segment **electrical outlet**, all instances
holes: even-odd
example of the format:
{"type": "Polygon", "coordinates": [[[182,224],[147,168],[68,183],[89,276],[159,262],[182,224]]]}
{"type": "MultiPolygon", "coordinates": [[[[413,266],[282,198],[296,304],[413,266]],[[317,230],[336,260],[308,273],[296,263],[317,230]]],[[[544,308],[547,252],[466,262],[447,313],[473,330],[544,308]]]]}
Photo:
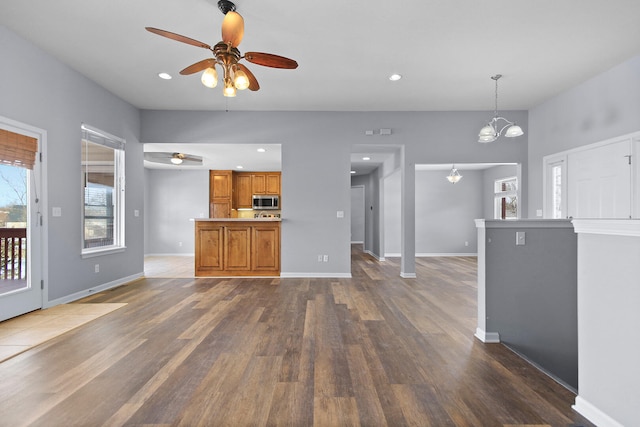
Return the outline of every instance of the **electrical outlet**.
{"type": "Polygon", "coordinates": [[[466,248],[467,247],[469,246],[469,242],[467,241],[466,240],[464,244],[466,248]]]}
{"type": "Polygon", "coordinates": [[[181,242],[178,242],[178,246],[181,247],[182,247],[183,243],[184,242],[179,241],[181,242]]]}
{"type": "Polygon", "coordinates": [[[95,273],[99,273],[100,269],[100,268],[99,264],[95,264],[94,269],[95,273]]]}
{"type": "Polygon", "coordinates": [[[323,255],[323,262],[328,262],[329,260],[329,256],[327,255],[323,255]]]}
{"type": "Polygon", "coordinates": [[[319,254],[318,257],[318,262],[323,262],[323,256],[319,254]]]}

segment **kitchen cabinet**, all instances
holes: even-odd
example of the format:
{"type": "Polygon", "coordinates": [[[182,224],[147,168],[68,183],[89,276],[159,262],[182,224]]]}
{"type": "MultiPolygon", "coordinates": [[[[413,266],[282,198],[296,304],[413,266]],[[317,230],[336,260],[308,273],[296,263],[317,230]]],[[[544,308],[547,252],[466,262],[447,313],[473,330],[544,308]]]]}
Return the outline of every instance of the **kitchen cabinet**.
{"type": "Polygon", "coordinates": [[[229,170],[210,170],[209,197],[209,218],[231,218],[233,214],[232,210],[239,209],[252,209],[252,195],[280,195],[281,179],[281,172],[237,172],[229,170]]]}
{"type": "Polygon", "coordinates": [[[228,170],[221,171],[219,170],[210,170],[209,185],[209,200],[210,204],[209,211],[209,217],[214,218],[230,218],[231,216],[233,189],[233,180],[232,171],[228,170]]]}
{"type": "Polygon", "coordinates": [[[252,178],[251,173],[239,172],[234,172],[233,176],[234,178],[234,184],[233,188],[234,192],[234,209],[252,209],[252,178]]]}
{"type": "Polygon", "coordinates": [[[258,195],[280,195],[281,179],[281,172],[255,172],[251,174],[252,178],[252,193],[258,195]]]}
{"type": "Polygon", "coordinates": [[[236,219],[230,220],[195,219],[195,276],[278,276],[280,272],[280,222],[275,220],[236,219]]]}

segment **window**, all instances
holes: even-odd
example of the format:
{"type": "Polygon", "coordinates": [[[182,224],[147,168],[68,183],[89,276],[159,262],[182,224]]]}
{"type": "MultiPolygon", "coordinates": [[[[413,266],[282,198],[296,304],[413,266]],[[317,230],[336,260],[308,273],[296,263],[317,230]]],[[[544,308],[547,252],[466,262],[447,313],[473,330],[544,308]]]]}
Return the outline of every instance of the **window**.
{"type": "Polygon", "coordinates": [[[518,219],[517,177],[511,177],[509,178],[496,180],[494,186],[495,202],[494,219],[518,219]]]}
{"type": "Polygon", "coordinates": [[[124,159],[125,155],[124,146],[124,140],[110,135],[86,125],[82,125],[82,161],[83,207],[82,211],[83,233],[82,254],[100,253],[111,250],[120,250],[124,248],[124,159]]]}
{"type": "Polygon", "coordinates": [[[543,181],[544,191],[544,218],[553,219],[567,218],[567,175],[566,171],[567,155],[555,155],[545,157],[544,162],[544,177],[543,181]]]}

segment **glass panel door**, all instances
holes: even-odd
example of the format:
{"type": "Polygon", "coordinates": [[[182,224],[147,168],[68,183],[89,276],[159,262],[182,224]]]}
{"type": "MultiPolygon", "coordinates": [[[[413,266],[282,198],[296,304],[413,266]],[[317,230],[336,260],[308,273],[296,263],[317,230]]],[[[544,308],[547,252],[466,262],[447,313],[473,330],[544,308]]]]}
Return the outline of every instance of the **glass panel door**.
{"type": "MultiPolygon", "coordinates": [[[[42,272],[42,227],[40,223],[39,198],[38,191],[40,187],[41,163],[37,160],[33,170],[17,166],[9,165],[0,157],[0,321],[5,320],[43,307],[43,292],[41,284],[42,272]]],[[[16,122],[0,117],[0,128],[15,133],[36,138],[41,145],[44,132],[16,122]]]]}

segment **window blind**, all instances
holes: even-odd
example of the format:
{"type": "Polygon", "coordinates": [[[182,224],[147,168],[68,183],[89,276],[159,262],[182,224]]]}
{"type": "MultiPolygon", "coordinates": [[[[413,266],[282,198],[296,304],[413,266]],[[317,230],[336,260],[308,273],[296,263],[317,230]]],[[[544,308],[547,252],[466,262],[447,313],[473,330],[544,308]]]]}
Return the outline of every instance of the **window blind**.
{"type": "Polygon", "coordinates": [[[33,169],[38,149],[38,143],[37,139],[5,130],[0,128],[0,163],[29,169],[33,169]]]}

